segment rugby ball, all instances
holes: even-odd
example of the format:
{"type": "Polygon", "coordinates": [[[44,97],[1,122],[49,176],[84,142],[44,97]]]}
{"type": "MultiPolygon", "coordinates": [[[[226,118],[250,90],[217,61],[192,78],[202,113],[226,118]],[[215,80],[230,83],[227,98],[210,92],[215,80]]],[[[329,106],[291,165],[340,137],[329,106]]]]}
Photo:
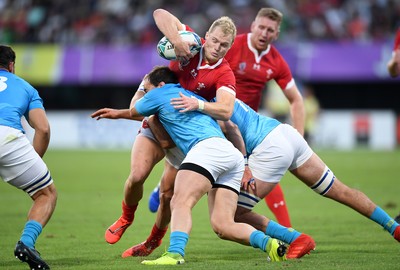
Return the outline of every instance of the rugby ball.
{"type": "MultiPolygon", "coordinates": [[[[164,36],[158,43],[157,46],[157,51],[159,55],[163,58],[167,60],[176,60],[176,55],[175,53],[173,44],[169,41],[167,37],[164,36]]],[[[202,45],[201,40],[201,39],[196,33],[189,31],[179,31],[179,34],[182,38],[184,40],[197,43],[196,44],[192,46],[191,45],[190,50],[193,55],[197,54],[200,50],[202,45]]]]}

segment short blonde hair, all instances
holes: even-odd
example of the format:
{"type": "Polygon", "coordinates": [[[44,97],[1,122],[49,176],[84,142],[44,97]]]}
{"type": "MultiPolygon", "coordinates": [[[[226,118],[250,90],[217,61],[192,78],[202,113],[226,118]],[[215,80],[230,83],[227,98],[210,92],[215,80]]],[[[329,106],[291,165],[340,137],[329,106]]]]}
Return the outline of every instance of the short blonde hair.
{"type": "Polygon", "coordinates": [[[278,30],[280,27],[280,25],[283,19],[283,14],[279,11],[273,8],[261,8],[257,14],[256,19],[260,17],[266,17],[272,20],[272,21],[276,21],[278,24],[278,30]]]}
{"type": "Polygon", "coordinates": [[[216,27],[220,27],[222,31],[225,35],[231,35],[232,38],[231,43],[233,43],[237,33],[236,27],[232,19],[226,16],[224,16],[214,21],[210,27],[208,32],[213,32],[216,27]]]}

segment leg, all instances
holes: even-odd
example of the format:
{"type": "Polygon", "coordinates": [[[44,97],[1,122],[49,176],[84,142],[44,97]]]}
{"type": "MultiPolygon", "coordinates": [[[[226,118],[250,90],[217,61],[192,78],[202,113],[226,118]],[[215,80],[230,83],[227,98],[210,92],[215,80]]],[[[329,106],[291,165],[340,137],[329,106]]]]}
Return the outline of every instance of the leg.
{"type": "Polygon", "coordinates": [[[164,151],[155,141],[145,136],[137,136],[133,145],[131,153],[131,170],[127,180],[126,180],[124,188],[124,199],[122,203],[122,214],[120,218],[105,231],[105,238],[108,243],[113,244],[119,241],[126,229],[130,226],[133,221],[136,209],[139,202],[143,196],[143,185],[153,168],[164,156],[164,151]]]}
{"type": "Polygon", "coordinates": [[[248,224],[244,223],[234,222],[234,216],[236,211],[238,196],[235,192],[225,188],[214,188],[209,192],[208,201],[211,224],[214,231],[221,239],[233,241],[243,245],[252,246],[268,253],[270,261],[281,261],[286,259],[285,255],[286,247],[282,244],[277,242],[277,240],[272,238],[248,224]]]}
{"type": "Polygon", "coordinates": [[[161,245],[163,237],[168,229],[171,217],[170,205],[170,201],[172,197],[174,188],[174,183],[177,172],[177,169],[170,164],[167,160],[165,163],[164,170],[160,183],[160,205],[157,212],[156,221],[152,229],[150,236],[145,241],[126,250],[122,255],[124,258],[132,256],[147,256],[151,254],[155,249],[161,245]]]}
{"type": "Polygon", "coordinates": [[[253,208],[259,200],[268,194],[275,187],[276,183],[269,183],[255,179],[256,183],[256,191],[249,190],[248,192],[242,191],[239,197],[238,207],[235,214],[235,222],[244,222],[249,224],[271,237],[275,238],[288,244],[290,244],[287,254],[288,259],[300,258],[310,253],[310,251],[315,249],[315,242],[312,237],[303,233],[300,233],[294,229],[285,227],[271,220],[266,217],[252,211],[253,208]]]}
{"type": "Polygon", "coordinates": [[[291,171],[294,175],[310,187],[320,194],[345,205],[351,208],[359,213],[381,225],[386,230],[394,236],[394,238],[400,242],[400,227],[398,223],[360,191],[351,188],[342,183],[339,179],[334,176],[332,172],[328,169],[323,161],[314,153],[309,160],[308,160],[301,166],[291,171]]]}
{"type": "Polygon", "coordinates": [[[290,217],[289,214],[283,192],[281,187],[278,183],[275,188],[266,196],[265,197],[265,201],[267,205],[271,211],[275,216],[277,221],[282,225],[286,227],[291,227],[290,217]]]}
{"type": "Polygon", "coordinates": [[[191,213],[192,209],[204,194],[210,191],[211,187],[212,187],[209,179],[201,174],[191,170],[182,169],[178,171],[175,181],[174,193],[170,203],[171,211],[171,225],[170,244],[167,252],[161,257],[155,260],[148,260],[142,261],[142,264],[149,265],[172,265],[184,263],[185,248],[188,240],[192,225],[192,220],[191,213]]]}

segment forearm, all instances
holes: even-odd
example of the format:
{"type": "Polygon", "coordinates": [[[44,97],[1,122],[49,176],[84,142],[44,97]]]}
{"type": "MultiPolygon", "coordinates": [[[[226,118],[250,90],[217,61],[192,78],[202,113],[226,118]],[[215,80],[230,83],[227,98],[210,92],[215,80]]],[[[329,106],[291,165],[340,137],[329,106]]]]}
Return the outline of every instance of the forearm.
{"type": "Polygon", "coordinates": [[[305,117],[305,111],[304,104],[302,100],[298,101],[297,101],[291,104],[290,108],[290,112],[292,121],[293,127],[297,129],[300,134],[304,135],[305,117]]]}
{"type": "Polygon", "coordinates": [[[176,44],[177,42],[181,42],[181,38],[179,35],[178,30],[184,30],[180,28],[182,28],[182,23],[173,15],[167,11],[163,9],[156,9],[153,13],[153,17],[158,28],[170,41],[172,44],[176,44]]]}
{"type": "Polygon", "coordinates": [[[232,115],[233,111],[233,106],[230,106],[226,104],[222,104],[217,102],[204,102],[204,107],[202,110],[199,108],[201,112],[202,112],[208,115],[217,120],[228,121],[232,115]]]}
{"type": "Polygon", "coordinates": [[[43,131],[45,132],[39,131],[35,131],[35,133],[33,139],[33,147],[40,157],[43,157],[47,150],[50,140],[50,131],[43,131]]]}
{"type": "Polygon", "coordinates": [[[247,154],[244,141],[239,129],[232,121],[218,121],[219,124],[226,137],[243,155],[244,156],[248,155],[247,154]]]}
{"type": "Polygon", "coordinates": [[[399,76],[400,72],[400,68],[398,63],[396,62],[394,58],[393,58],[388,62],[387,67],[388,71],[390,76],[394,78],[398,76],[399,76]]]}

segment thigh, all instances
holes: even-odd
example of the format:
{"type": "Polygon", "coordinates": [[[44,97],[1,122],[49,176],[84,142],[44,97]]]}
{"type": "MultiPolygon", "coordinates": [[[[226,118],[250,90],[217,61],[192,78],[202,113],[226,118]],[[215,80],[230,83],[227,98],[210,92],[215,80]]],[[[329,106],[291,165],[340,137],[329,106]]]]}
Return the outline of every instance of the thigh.
{"type": "Polygon", "coordinates": [[[238,194],[229,189],[221,188],[213,188],[208,194],[208,203],[210,219],[212,224],[216,222],[224,222],[233,221],[234,217],[237,207],[238,198],[238,194]]]}
{"type": "Polygon", "coordinates": [[[312,186],[320,180],[325,170],[326,166],[326,164],[314,153],[304,164],[299,167],[290,171],[293,174],[304,183],[308,186],[310,187],[312,186]]]}
{"type": "Polygon", "coordinates": [[[164,169],[160,184],[160,192],[163,193],[167,193],[172,195],[174,187],[175,179],[178,171],[176,168],[166,161],[165,160],[164,169]]]}
{"type": "Polygon", "coordinates": [[[7,137],[12,139],[0,145],[0,175],[3,180],[7,182],[14,179],[14,185],[18,186],[23,186],[32,180],[36,171],[42,172],[41,167],[46,168],[42,160],[24,134],[20,131],[10,128],[7,129],[7,137]],[[34,166],[36,164],[29,174],[29,177],[26,177],[15,180],[18,177],[34,166]]]}
{"type": "Polygon", "coordinates": [[[188,206],[191,208],[199,201],[201,197],[211,190],[212,186],[208,178],[201,174],[197,172],[189,170],[179,170],[176,177],[175,181],[174,192],[172,200],[171,205],[183,205],[188,206]]]}
{"type": "Polygon", "coordinates": [[[157,142],[144,136],[137,136],[133,145],[131,152],[131,170],[138,174],[143,175],[143,177],[147,177],[153,168],[158,162],[164,158],[164,152],[157,142]]]}

